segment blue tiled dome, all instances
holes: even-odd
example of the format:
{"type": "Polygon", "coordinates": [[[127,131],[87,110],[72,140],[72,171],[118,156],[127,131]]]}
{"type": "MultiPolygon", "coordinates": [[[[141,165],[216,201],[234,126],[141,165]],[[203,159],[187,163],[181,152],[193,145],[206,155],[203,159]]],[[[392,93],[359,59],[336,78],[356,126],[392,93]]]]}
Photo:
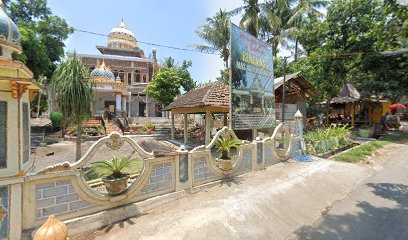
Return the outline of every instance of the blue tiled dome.
{"type": "Polygon", "coordinates": [[[19,30],[14,22],[9,18],[4,9],[4,6],[1,0],[0,5],[0,39],[8,42],[14,44],[19,45],[20,39],[20,34],[19,30]]]}
{"type": "Polygon", "coordinates": [[[90,74],[91,77],[105,77],[110,79],[115,80],[114,74],[112,73],[108,67],[106,67],[104,62],[103,61],[102,65],[96,67],[90,74]]]}

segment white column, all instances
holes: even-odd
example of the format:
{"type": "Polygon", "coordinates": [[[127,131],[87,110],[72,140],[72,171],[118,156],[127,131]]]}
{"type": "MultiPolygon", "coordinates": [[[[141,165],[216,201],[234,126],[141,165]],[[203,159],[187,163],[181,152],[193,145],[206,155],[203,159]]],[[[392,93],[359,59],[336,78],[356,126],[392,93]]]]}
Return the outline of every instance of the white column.
{"type": "Polygon", "coordinates": [[[211,133],[211,115],[210,111],[206,111],[205,116],[205,145],[208,145],[210,143],[211,133]]]}
{"type": "Polygon", "coordinates": [[[116,110],[116,114],[119,114],[121,111],[121,100],[122,98],[120,93],[117,93],[116,96],[116,107],[115,105],[116,110]]]}
{"type": "Polygon", "coordinates": [[[122,96],[122,111],[127,111],[126,104],[126,100],[125,96],[122,96]]]}

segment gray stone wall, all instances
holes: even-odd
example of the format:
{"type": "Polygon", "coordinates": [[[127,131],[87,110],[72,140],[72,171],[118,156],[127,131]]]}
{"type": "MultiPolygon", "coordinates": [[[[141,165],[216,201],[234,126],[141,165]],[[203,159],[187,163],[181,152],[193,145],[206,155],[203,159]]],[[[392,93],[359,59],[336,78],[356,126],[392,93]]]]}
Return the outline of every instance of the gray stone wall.
{"type": "Polygon", "coordinates": [[[148,183],[145,185],[141,192],[144,193],[148,193],[152,192],[166,189],[171,187],[172,185],[172,164],[170,163],[162,163],[164,164],[159,164],[154,167],[151,172],[148,183]]]}
{"type": "Polygon", "coordinates": [[[266,144],[265,142],[264,147],[264,154],[265,152],[264,156],[265,164],[266,166],[270,166],[270,165],[274,164],[273,153],[273,148],[272,150],[273,145],[271,144],[266,144]]]}
{"type": "Polygon", "coordinates": [[[199,181],[209,179],[214,177],[215,175],[211,172],[205,159],[206,158],[200,158],[196,160],[195,159],[193,166],[194,164],[194,181],[199,181]]]}
{"type": "Polygon", "coordinates": [[[253,155],[252,153],[252,149],[245,149],[244,151],[243,149],[243,154],[240,167],[240,170],[245,172],[248,171],[252,171],[252,159],[253,155]]]}
{"type": "Polygon", "coordinates": [[[38,184],[35,186],[36,198],[36,215],[37,219],[44,218],[50,215],[55,215],[67,213],[90,207],[91,205],[89,202],[85,201],[79,197],[73,188],[70,180],[64,180],[62,181],[52,182],[48,183],[38,184]]]}

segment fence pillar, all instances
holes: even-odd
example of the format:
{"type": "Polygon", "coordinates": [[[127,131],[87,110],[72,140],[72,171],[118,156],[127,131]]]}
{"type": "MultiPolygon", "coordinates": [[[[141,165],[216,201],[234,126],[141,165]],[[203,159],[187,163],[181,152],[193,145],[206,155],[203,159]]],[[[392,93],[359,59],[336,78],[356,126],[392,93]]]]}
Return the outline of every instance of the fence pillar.
{"type": "Polygon", "coordinates": [[[190,185],[192,178],[191,173],[189,169],[191,168],[191,163],[189,159],[189,155],[187,150],[186,152],[184,145],[183,147],[183,144],[177,152],[178,154],[176,157],[176,191],[186,190],[191,188],[191,183],[190,185]]]}
{"type": "Polygon", "coordinates": [[[290,155],[291,157],[300,156],[304,151],[303,146],[302,148],[303,134],[303,116],[300,111],[298,109],[294,116],[293,138],[291,151],[290,155]]]}

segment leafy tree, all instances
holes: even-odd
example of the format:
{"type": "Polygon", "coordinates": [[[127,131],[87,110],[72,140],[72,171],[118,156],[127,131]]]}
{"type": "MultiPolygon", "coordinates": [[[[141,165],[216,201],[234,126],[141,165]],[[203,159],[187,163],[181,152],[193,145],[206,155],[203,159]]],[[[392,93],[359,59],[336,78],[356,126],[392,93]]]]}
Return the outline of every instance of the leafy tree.
{"type": "Polygon", "coordinates": [[[38,78],[41,74],[50,79],[58,63],[64,55],[64,42],[73,31],[73,30],[64,19],[54,15],[47,5],[47,0],[5,0],[4,2],[9,12],[9,15],[19,28],[21,33],[21,42],[23,53],[18,59],[25,63],[34,73],[34,78],[38,78]]]}
{"type": "Polygon", "coordinates": [[[227,69],[220,70],[220,77],[217,77],[216,80],[221,82],[225,84],[229,85],[230,77],[230,70],[229,68],[225,68],[227,69]]]}
{"type": "Polygon", "coordinates": [[[82,135],[81,123],[83,119],[88,117],[90,113],[90,109],[93,98],[93,86],[90,78],[88,69],[82,64],[75,52],[66,60],[59,64],[52,77],[52,87],[56,94],[56,99],[61,113],[77,126],[76,155],[77,160],[81,158],[81,133],[82,135]]]}
{"type": "Polygon", "coordinates": [[[205,52],[212,52],[218,51],[220,55],[224,62],[225,67],[228,68],[229,51],[230,37],[230,16],[227,12],[220,9],[213,18],[207,18],[207,23],[199,27],[196,32],[199,37],[209,44],[209,45],[192,44],[199,50],[205,52]]]}
{"type": "Polygon", "coordinates": [[[171,68],[163,68],[154,75],[153,79],[149,83],[146,89],[147,94],[157,100],[161,105],[166,106],[173,102],[174,98],[181,93],[180,88],[182,80],[175,70],[171,68]]]}
{"type": "Polygon", "coordinates": [[[161,68],[170,69],[176,72],[176,73],[180,78],[180,85],[186,93],[190,91],[196,87],[196,83],[192,78],[190,73],[188,70],[192,65],[192,61],[190,60],[183,60],[181,67],[178,62],[176,62],[174,58],[171,57],[165,58],[161,65],[161,68]]]}

